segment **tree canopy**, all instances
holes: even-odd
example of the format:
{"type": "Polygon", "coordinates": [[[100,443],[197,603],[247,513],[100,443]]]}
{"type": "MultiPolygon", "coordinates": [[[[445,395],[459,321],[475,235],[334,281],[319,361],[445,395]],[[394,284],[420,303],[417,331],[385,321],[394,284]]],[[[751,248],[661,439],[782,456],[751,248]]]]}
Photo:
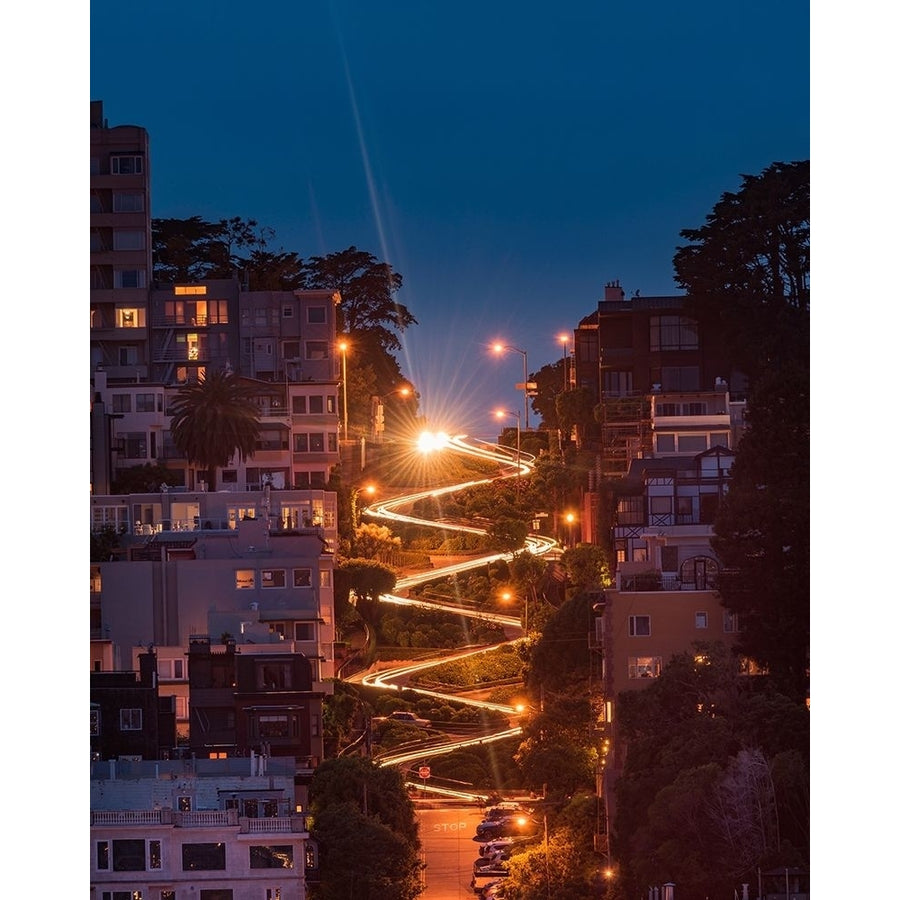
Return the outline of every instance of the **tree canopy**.
{"type": "Polygon", "coordinates": [[[348,756],[323,761],[316,770],[309,788],[312,819],[311,835],[319,842],[321,883],[310,890],[320,900],[343,900],[351,896],[360,900],[413,900],[421,893],[418,825],[412,803],[405,789],[402,776],[396,769],[377,766],[367,758],[348,756]]]}
{"type": "Polygon", "coordinates": [[[742,676],[736,659],[720,644],[697,645],[693,651],[675,655],[649,687],[619,694],[619,727],[628,749],[623,772],[616,783],[614,844],[617,856],[625,862],[625,878],[638,893],[646,884],[674,881],[681,896],[728,896],[736,884],[754,879],[757,866],[809,865],[809,714],[805,706],[779,693],[769,681],[742,676]]]}
{"type": "Polygon", "coordinates": [[[810,165],[808,160],[789,163],[775,162],[758,175],[742,175],[741,189],[723,194],[701,227],[683,229],[680,235],[692,243],[679,247],[673,259],[676,282],[688,292],[688,306],[703,324],[723,324],[730,355],[741,370],[751,377],[782,360],[808,356],[810,292],[810,165]]]}

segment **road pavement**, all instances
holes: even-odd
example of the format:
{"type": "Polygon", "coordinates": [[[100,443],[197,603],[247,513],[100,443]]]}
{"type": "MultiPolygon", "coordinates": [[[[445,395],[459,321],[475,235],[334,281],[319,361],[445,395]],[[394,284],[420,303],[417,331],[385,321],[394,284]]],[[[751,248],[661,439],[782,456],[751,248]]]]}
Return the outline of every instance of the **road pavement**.
{"type": "Polygon", "coordinates": [[[483,820],[483,809],[482,805],[448,806],[437,808],[421,808],[417,810],[420,837],[426,866],[424,873],[425,890],[421,896],[422,900],[458,900],[475,898],[471,885],[473,861],[478,857],[480,844],[473,840],[476,826],[483,820]]]}

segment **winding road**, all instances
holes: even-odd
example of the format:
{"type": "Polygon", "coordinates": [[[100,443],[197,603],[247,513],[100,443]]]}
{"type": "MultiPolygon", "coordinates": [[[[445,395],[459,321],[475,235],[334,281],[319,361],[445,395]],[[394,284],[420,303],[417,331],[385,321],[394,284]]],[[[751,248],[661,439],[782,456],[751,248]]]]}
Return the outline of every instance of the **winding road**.
{"type": "MultiPolygon", "coordinates": [[[[456,452],[496,462],[506,468],[498,476],[405,495],[371,505],[362,511],[366,516],[467,533],[486,534],[486,529],[445,521],[418,518],[399,512],[420,499],[445,495],[502,478],[515,478],[532,472],[534,457],[497,444],[468,441],[464,435],[444,438],[440,445],[456,452]]],[[[378,758],[379,764],[405,766],[465,747],[501,740],[520,734],[521,728],[514,725],[498,731],[465,739],[447,739],[386,754],[378,758]]],[[[493,652],[505,644],[465,648],[453,656],[406,664],[382,671],[357,674],[346,679],[381,689],[399,691],[402,683],[412,675],[452,660],[493,652]]],[[[484,566],[493,561],[511,559],[515,553],[498,553],[484,556],[399,579],[395,589],[402,592],[418,585],[484,566]]],[[[449,604],[409,598],[400,594],[383,594],[380,601],[402,605],[413,605],[492,621],[508,627],[519,628],[521,623],[518,617],[472,610],[449,604]]],[[[497,711],[512,719],[518,714],[512,706],[416,688],[417,693],[430,697],[497,711]]],[[[559,546],[555,540],[537,535],[528,535],[523,548],[536,555],[544,554],[559,546]]],[[[475,794],[416,784],[421,791],[463,799],[479,799],[475,794]]]]}

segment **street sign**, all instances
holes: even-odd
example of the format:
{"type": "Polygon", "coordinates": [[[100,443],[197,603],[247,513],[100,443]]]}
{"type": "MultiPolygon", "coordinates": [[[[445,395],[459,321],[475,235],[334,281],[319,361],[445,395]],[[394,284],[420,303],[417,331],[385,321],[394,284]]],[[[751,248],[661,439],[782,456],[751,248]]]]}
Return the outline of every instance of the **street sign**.
{"type": "Polygon", "coordinates": [[[430,777],[431,771],[429,766],[423,766],[425,765],[419,767],[418,772],[419,777],[424,780],[430,777]]]}

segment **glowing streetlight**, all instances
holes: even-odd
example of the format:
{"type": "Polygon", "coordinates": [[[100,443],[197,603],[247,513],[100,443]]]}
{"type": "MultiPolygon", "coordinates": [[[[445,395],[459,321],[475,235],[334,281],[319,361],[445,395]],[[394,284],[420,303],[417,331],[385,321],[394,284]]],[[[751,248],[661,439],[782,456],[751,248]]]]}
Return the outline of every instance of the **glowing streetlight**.
{"type": "Polygon", "coordinates": [[[500,354],[506,351],[513,351],[522,355],[523,359],[523,381],[522,386],[524,401],[525,414],[524,418],[526,431],[529,427],[528,414],[528,392],[529,388],[528,375],[527,352],[519,348],[509,345],[505,345],[499,342],[494,344],[493,349],[495,353],[500,354]]]}
{"type": "Polygon", "coordinates": [[[563,369],[564,383],[563,390],[568,392],[571,379],[569,371],[569,363],[568,346],[569,336],[565,334],[558,337],[563,346],[564,350],[563,363],[563,369]]]}
{"type": "Polygon", "coordinates": [[[516,432],[517,437],[516,448],[516,491],[518,495],[520,485],[521,465],[521,438],[520,417],[518,412],[502,410],[497,410],[494,415],[499,419],[509,416],[515,416],[517,421],[516,432]]]}
{"type": "Polygon", "coordinates": [[[564,517],[567,527],[567,544],[569,547],[573,546],[572,533],[573,535],[573,527],[576,517],[572,512],[567,512],[564,517]]]}
{"type": "MultiPolygon", "coordinates": [[[[354,530],[358,527],[360,510],[359,498],[364,494],[371,498],[375,495],[377,489],[372,483],[356,488],[351,492],[351,519],[354,530]]],[[[361,510],[366,508],[364,503],[361,510]]]]}
{"type": "MultiPolygon", "coordinates": [[[[527,593],[523,596],[524,606],[524,617],[522,623],[523,630],[527,635],[528,629],[528,596],[527,593]]],[[[503,602],[508,603],[514,601],[514,595],[509,591],[505,591],[501,593],[500,598],[503,602]]],[[[524,711],[524,707],[521,703],[517,707],[518,712],[524,711]],[[522,709],[518,709],[520,705],[522,709]]]]}
{"type": "Polygon", "coordinates": [[[412,395],[412,390],[407,384],[400,387],[383,395],[372,395],[371,399],[372,407],[372,414],[373,434],[377,439],[382,440],[385,429],[385,420],[383,398],[397,394],[405,399],[412,395]]]}
{"type": "Polygon", "coordinates": [[[344,439],[349,439],[348,426],[347,384],[346,352],[349,346],[347,342],[343,340],[338,343],[342,359],[342,379],[343,401],[343,419],[344,439]]]}

